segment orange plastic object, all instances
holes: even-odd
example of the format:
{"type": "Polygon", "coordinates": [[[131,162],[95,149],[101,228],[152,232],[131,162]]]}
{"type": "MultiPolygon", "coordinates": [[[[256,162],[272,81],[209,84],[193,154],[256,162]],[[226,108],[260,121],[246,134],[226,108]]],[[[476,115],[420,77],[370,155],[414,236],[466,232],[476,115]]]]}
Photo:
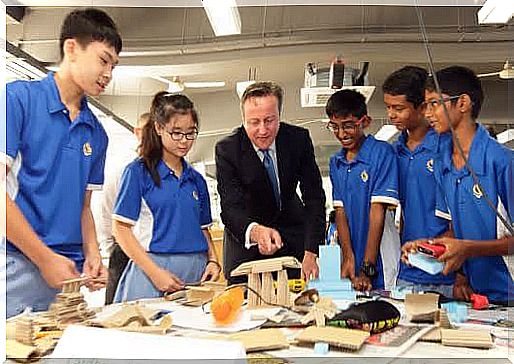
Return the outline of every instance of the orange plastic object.
{"type": "Polygon", "coordinates": [[[244,292],[242,287],[235,287],[227,290],[220,295],[214,298],[211,304],[211,311],[217,325],[226,325],[232,323],[237,317],[241,309],[242,304],[244,299],[244,292]]]}

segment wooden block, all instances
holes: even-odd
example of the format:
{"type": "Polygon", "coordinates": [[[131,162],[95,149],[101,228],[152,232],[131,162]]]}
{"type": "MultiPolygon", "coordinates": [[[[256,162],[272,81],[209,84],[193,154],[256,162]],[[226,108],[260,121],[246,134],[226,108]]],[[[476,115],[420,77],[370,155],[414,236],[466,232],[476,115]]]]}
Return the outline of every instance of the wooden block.
{"type": "Polygon", "coordinates": [[[481,330],[457,329],[441,329],[441,341],[443,345],[448,346],[466,347],[473,348],[482,348],[487,349],[492,347],[493,345],[492,339],[489,331],[481,330]]]}
{"type": "Polygon", "coordinates": [[[196,301],[204,303],[209,301],[213,298],[215,293],[212,289],[204,287],[186,287],[186,295],[187,301],[196,301]]]}
{"type": "Polygon", "coordinates": [[[220,292],[225,290],[227,286],[226,282],[204,281],[201,285],[201,287],[204,287],[209,288],[214,291],[220,292]]]}
{"type": "Polygon", "coordinates": [[[282,270],[282,264],[279,262],[262,262],[255,264],[252,268],[251,273],[256,273],[273,272],[277,271],[282,270]]]}
{"type": "Polygon", "coordinates": [[[245,347],[247,353],[250,352],[285,349],[289,347],[289,344],[284,334],[278,329],[262,329],[260,330],[248,331],[229,335],[229,339],[242,342],[245,347]]]}
{"type": "Polygon", "coordinates": [[[282,305],[289,305],[289,296],[288,277],[287,272],[284,268],[283,270],[280,270],[277,274],[277,304],[282,305]]]}
{"type": "Polygon", "coordinates": [[[325,316],[323,311],[318,309],[317,308],[314,312],[315,322],[316,320],[316,326],[321,327],[325,326],[325,316]]]}
{"type": "Polygon", "coordinates": [[[253,308],[259,306],[260,300],[258,296],[255,292],[260,292],[261,290],[261,286],[260,275],[257,273],[253,273],[248,275],[248,287],[251,289],[248,289],[248,308],[253,308]]]}
{"type": "Polygon", "coordinates": [[[274,303],[274,292],[272,274],[269,272],[264,272],[266,273],[262,273],[262,284],[261,295],[264,301],[260,304],[262,305],[267,305],[270,303],[274,303]]]}
{"type": "Polygon", "coordinates": [[[267,269],[267,271],[275,271],[280,270],[283,268],[301,268],[300,262],[294,257],[279,257],[277,258],[273,258],[267,259],[248,262],[243,263],[231,272],[231,276],[238,276],[250,274],[253,270],[256,265],[260,267],[255,269],[267,269]]]}
{"type": "Polygon", "coordinates": [[[317,342],[325,342],[332,346],[344,349],[357,350],[364,344],[365,340],[369,337],[369,333],[364,331],[350,329],[331,327],[326,326],[322,327],[310,326],[301,332],[296,336],[296,340],[301,343],[306,343],[313,344],[317,342]]]}

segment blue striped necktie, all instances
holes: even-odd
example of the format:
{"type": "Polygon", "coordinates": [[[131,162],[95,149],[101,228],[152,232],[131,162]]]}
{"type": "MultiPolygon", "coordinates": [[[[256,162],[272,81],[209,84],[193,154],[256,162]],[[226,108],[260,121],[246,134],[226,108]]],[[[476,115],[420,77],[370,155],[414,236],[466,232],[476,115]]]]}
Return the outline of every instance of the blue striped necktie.
{"type": "Polygon", "coordinates": [[[263,160],[263,164],[265,168],[272,186],[276,203],[280,210],[281,204],[280,195],[279,191],[278,182],[274,166],[273,160],[270,155],[268,149],[260,149],[264,156],[263,160]]]}

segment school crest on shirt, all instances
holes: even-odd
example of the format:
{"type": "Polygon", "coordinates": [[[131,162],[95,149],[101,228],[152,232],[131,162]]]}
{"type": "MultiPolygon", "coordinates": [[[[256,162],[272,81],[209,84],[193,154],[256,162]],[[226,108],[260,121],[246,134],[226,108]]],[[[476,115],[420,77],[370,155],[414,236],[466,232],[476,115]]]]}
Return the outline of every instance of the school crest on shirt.
{"type": "Polygon", "coordinates": [[[199,199],[198,194],[199,193],[195,190],[193,190],[192,195],[195,200],[198,200],[199,199]]]}
{"type": "Polygon", "coordinates": [[[428,171],[433,173],[434,171],[434,161],[435,160],[431,159],[427,161],[426,166],[426,167],[428,171]]]}
{"type": "Polygon", "coordinates": [[[361,172],[360,177],[363,182],[367,182],[369,178],[369,175],[368,174],[365,170],[361,172]]]}
{"type": "Polygon", "coordinates": [[[85,156],[90,156],[92,153],[92,148],[89,142],[85,142],[87,143],[84,143],[83,148],[83,152],[85,156]]]}
{"type": "Polygon", "coordinates": [[[473,187],[473,193],[476,198],[479,199],[483,196],[483,193],[479,185],[478,184],[474,184],[473,187]]]}

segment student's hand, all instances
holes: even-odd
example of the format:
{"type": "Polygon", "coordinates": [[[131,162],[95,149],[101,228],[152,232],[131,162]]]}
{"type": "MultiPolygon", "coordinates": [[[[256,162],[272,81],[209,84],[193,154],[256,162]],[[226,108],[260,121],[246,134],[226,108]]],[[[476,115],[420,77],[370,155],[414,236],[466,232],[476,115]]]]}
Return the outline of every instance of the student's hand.
{"type": "Polygon", "coordinates": [[[67,280],[72,279],[79,278],[80,275],[76,268],[75,263],[71,260],[62,255],[52,252],[50,256],[39,266],[40,272],[43,277],[50,287],[58,289],[62,288],[63,282],[67,280]]]}
{"type": "Polygon", "coordinates": [[[155,276],[151,277],[150,278],[152,282],[157,289],[162,292],[172,292],[180,290],[184,288],[184,282],[182,281],[176,276],[172,273],[164,269],[160,269],[155,276]]]}
{"type": "Polygon", "coordinates": [[[453,298],[458,300],[469,301],[470,301],[471,297],[471,293],[472,295],[474,293],[470,286],[468,281],[465,275],[457,272],[453,289],[453,298]]]}
{"type": "Polygon", "coordinates": [[[319,272],[319,268],[316,260],[317,256],[313,253],[309,251],[305,251],[303,260],[302,263],[301,276],[307,283],[310,279],[314,279],[318,278],[319,272]]]}
{"type": "Polygon", "coordinates": [[[372,286],[371,279],[365,275],[361,272],[358,277],[356,277],[353,281],[353,285],[355,289],[355,290],[363,292],[372,290],[372,286]]]}
{"type": "Polygon", "coordinates": [[[83,272],[85,276],[89,277],[94,279],[94,281],[86,282],[86,287],[88,287],[90,291],[95,291],[104,288],[106,285],[108,277],[108,271],[106,267],[102,263],[101,255],[97,254],[95,255],[90,255],[86,257],[83,268],[83,272]]]}
{"type": "Polygon", "coordinates": [[[444,245],[446,249],[445,253],[440,256],[438,260],[446,263],[442,271],[443,275],[448,275],[450,272],[459,270],[462,265],[468,256],[467,252],[468,242],[464,240],[461,240],[453,238],[444,237],[440,238],[434,239],[434,244],[444,245]]]}
{"type": "Polygon", "coordinates": [[[345,255],[343,259],[343,262],[341,268],[341,278],[348,278],[353,282],[355,279],[355,262],[353,254],[351,256],[345,255]]]}
{"type": "Polygon", "coordinates": [[[274,229],[261,225],[256,225],[251,229],[250,236],[250,240],[257,243],[258,245],[259,252],[264,255],[273,255],[276,251],[282,247],[282,240],[280,235],[278,231],[274,229]]]}
{"type": "Polygon", "coordinates": [[[205,280],[215,281],[219,278],[221,270],[220,266],[211,261],[212,262],[208,262],[205,268],[204,272],[202,276],[201,281],[202,282],[207,281],[205,280]]]}
{"type": "Polygon", "coordinates": [[[410,241],[406,242],[401,248],[402,252],[401,258],[402,262],[408,265],[408,266],[412,266],[408,260],[408,254],[412,253],[416,254],[418,252],[417,250],[418,244],[423,243],[425,243],[432,239],[416,239],[418,240],[410,241]]]}

